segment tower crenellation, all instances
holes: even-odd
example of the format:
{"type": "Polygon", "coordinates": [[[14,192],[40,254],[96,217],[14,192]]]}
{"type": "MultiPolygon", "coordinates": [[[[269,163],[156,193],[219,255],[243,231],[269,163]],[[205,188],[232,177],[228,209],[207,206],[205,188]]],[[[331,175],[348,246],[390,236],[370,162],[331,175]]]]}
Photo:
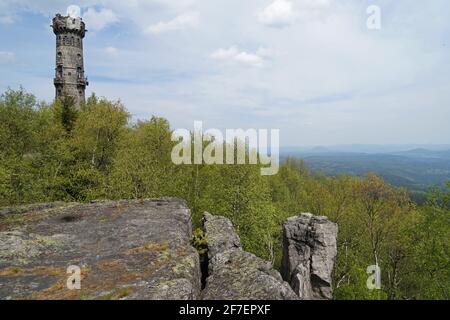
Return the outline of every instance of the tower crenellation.
{"type": "Polygon", "coordinates": [[[52,27],[56,38],[56,63],[54,83],[56,92],[56,98],[65,97],[73,97],[75,104],[79,109],[80,104],[85,101],[85,92],[86,88],[89,84],[84,69],[83,41],[86,31],[85,24],[81,18],[74,17],[57,14],[54,18],[52,27]]]}

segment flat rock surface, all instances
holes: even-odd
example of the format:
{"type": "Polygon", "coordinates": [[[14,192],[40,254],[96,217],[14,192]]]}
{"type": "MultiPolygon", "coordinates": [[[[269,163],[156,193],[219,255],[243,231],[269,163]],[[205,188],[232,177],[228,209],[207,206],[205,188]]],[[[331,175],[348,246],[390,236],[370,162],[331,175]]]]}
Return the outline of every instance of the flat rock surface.
{"type": "Polygon", "coordinates": [[[191,228],[190,212],[183,200],[175,199],[105,202],[86,204],[61,204],[38,205],[17,209],[3,209],[0,213],[0,299],[198,299],[200,292],[200,271],[198,253],[190,246],[191,228]],[[67,288],[68,273],[67,268],[73,265],[81,269],[81,290],[71,290],[67,288]]]}

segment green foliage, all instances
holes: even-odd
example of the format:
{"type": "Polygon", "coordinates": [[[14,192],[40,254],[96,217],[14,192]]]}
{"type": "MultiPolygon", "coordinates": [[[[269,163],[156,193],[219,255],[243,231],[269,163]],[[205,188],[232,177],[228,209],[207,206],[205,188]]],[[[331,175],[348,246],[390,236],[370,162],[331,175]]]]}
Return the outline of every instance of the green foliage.
{"type": "Polygon", "coordinates": [[[360,264],[355,263],[351,265],[348,271],[348,283],[342,283],[335,289],[334,294],[335,299],[340,300],[386,300],[388,297],[385,291],[381,290],[368,290],[366,285],[368,276],[366,272],[366,269],[359,266],[360,264]]]}
{"type": "Polygon", "coordinates": [[[258,166],[240,165],[213,165],[209,166],[192,166],[191,175],[193,183],[192,189],[187,198],[194,212],[194,220],[198,223],[203,212],[207,211],[225,216],[231,220],[239,233],[244,246],[249,250],[260,256],[270,259],[273,253],[271,249],[271,240],[277,226],[274,218],[275,209],[270,200],[270,191],[266,178],[261,176],[258,166]]]}
{"type": "Polygon", "coordinates": [[[152,198],[170,195],[173,195],[174,183],[171,179],[173,176],[175,169],[170,159],[170,152],[172,147],[171,134],[168,122],[165,119],[153,117],[150,121],[140,121],[129,130],[125,131],[120,140],[116,157],[114,159],[109,178],[109,189],[108,193],[112,194],[114,198],[141,198],[148,197],[152,198]]]}
{"type": "Polygon", "coordinates": [[[3,156],[21,156],[36,149],[38,141],[38,132],[40,128],[40,118],[36,111],[38,107],[35,97],[27,93],[22,88],[18,91],[7,90],[0,98],[0,148],[3,156]]]}
{"type": "Polygon", "coordinates": [[[207,239],[205,234],[201,228],[198,228],[194,230],[193,235],[191,241],[193,247],[196,248],[200,256],[204,255],[208,252],[207,243],[207,239]]]}
{"type": "MultiPolygon", "coordinates": [[[[333,276],[336,299],[449,299],[450,289],[449,245],[450,231],[450,191],[431,190],[426,204],[417,208],[404,191],[393,187],[374,174],[361,178],[346,176],[331,177],[311,174],[303,161],[291,158],[287,159],[275,176],[260,176],[260,165],[174,165],[169,157],[175,142],[171,141],[171,129],[167,120],[156,117],[130,124],[130,116],[122,104],[91,96],[77,111],[69,101],[59,100],[50,105],[37,102],[34,96],[21,89],[17,91],[8,90],[0,98],[0,206],[50,201],[89,201],[95,199],[136,199],[172,196],[184,198],[191,209],[194,227],[200,227],[202,214],[206,211],[228,217],[234,224],[245,249],[273,262],[278,268],[281,262],[282,224],[286,218],[304,212],[327,216],[339,224],[338,255],[333,276]],[[366,268],[377,263],[382,271],[382,289],[372,291],[366,288],[366,268]]],[[[194,233],[192,242],[202,255],[206,253],[206,238],[198,228],[194,233]]]]}
{"type": "Polygon", "coordinates": [[[85,111],[80,113],[75,125],[71,144],[75,150],[77,162],[81,161],[89,164],[90,167],[103,171],[108,170],[117,149],[117,145],[120,140],[128,120],[129,116],[122,104],[118,103],[114,103],[104,100],[100,100],[94,105],[88,107],[85,111]]]}
{"type": "Polygon", "coordinates": [[[409,255],[410,265],[408,276],[408,280],[402,286],[402,291],[407,293],[406,296],[418,299],[444,299],[448,300],[450,297],[450,245],[448,240],[450,239],[450,210],[448,201],[448,197],[450,193],[450,186],[446,193],[439,190],[433,190],[429,195],[429,199],[427,204],[419,208],[417,223],[408,230],[408,237],[411,243],[410,256],[409,255]]]}
{"type": "Polygon", "coordinates": [[[62,125],[68,135],[73,131],[78,115],[78,112],[74,104],[74,99],[71,97],[64,97],[57,100],[54,105],[55,113],[56,118],[61,125],[62,125]]]}

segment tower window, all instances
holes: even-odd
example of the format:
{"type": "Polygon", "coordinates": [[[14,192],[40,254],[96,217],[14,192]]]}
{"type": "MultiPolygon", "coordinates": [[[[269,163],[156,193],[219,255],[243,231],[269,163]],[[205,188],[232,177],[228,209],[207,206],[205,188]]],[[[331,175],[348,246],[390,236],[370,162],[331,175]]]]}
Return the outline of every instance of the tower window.
{"type": "Polygon", "coordinates": [[[62,78],[63,74],[63,70],[62,66],[58,66],[57,71],[57,77],[62,78]]]}

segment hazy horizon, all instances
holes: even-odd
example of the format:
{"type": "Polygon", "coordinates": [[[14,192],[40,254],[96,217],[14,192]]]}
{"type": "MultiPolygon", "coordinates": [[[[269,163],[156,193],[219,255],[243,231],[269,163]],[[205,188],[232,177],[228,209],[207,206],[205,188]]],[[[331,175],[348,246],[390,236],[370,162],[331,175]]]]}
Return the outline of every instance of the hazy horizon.
{"type": "Polygon", "coordinates": [[[408,143],[404,144],[342,144],[320,145],[289,145],[280,147],[283,149],[311,149],[318,148],[337,149],[360,148],[387,149],[393,151],[407,151],[417,149],[424,149],[432,151],[445,151],[450,150],[450,144],[421,144],[408,143]]]}

